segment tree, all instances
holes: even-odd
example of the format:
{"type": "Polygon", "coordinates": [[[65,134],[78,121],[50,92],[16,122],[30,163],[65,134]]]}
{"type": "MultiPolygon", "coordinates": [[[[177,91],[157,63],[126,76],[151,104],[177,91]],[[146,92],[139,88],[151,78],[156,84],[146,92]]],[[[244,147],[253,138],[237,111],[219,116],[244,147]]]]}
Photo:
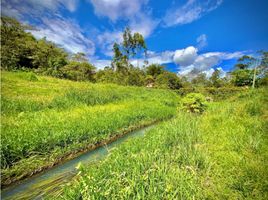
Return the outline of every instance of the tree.
{"type": "Polygon", "coordinates": [[[61,70],[63,74],[63,77],[71,80],[80,81],[94,81],[94,77],[95,71],[96,68],[92,65],[86,62],[81,62],[71,61],[71,62],[62,68],[61,70]]]}
{"type": "Polygon", "coordinates": [[[249,68],[251,67],[255,64],[257,64],[257,59],[253,57],[245,55],[238,59],[238,63],[235,66],[235,70],[231,72],[232,80],[231,80],[234,85],[237,86],[251,86],[252,84],[253,88],[255,84],[255,80],[256,80],[259,73],[260,73],[258,69],[257,71],[257,65],[253,70],[249,68]]]}
{"type": "Polygon", "coordinates": [[[149,75],[150,75],[155,78],[159,75],[163,73],[164,71],[164,67],[158,64],[153,64],[149,65],[146,69],[146,74],[149,75]]]}
{"type": "Polygon", "coordinates": [[[123,72],[127,70],[127,57],[124,55],[122,53],[120,49],[120,48],[119,44],[115,43],[114,42],[113,49],[114,55],[112,63],[112,67],[115,71],[119,72],[123,72]]]}
{"type": "Polygon", "coordinates": [[[1,19],[1,67],[8,70],[19,69],[17,68],[27,67],[32,68],[32,63],[31,65],[32,60],[31,56],[32,54],[33,48],[35,45],[36,40],[34,38],[31,34],[25,32],[25,31],[28,27],[21,24],[16,20],[12,18],[4,16],[2,16],[1,19]]]}
{"type": "Polygon", "coordinates": [[[253,70],[245,69],[239,69],[237,70],[236,70],[232,72],[231,71],[232,79],[232,83],[236,86],[251,86],[253,81],[253,77],[254,73],[253,70]]]}
{"type": "Polygon", "coordinates": [[[208,81],[205,73],[199,73],[196,77],[192,79],[191,83],[196,86],[201,86],[203,87],[208,85],[209,83],[208,81]]]}
{"type": "Polygon", "coordinates": [[[243,69],[241,70],[245,69],[248,69],[253,63],[255,59],[255,58],[252,57],[247,55],[245,55],[243,56],[238,59],[238,62],[235,66],[236,69],[243,69]]]}
{"type": "Polygon", "coordinates": [[[120,44],[115,43],[113,47],[114,56],[112,64],[114,68],[118,70],[123,69],[125,65],[128,70],[130,66],[131,66],[129,62],[130,58],[133,58],[143,52],[146,53],[147,48],[143,37],[140,33],[136,33],[132,34],[130,29],[127,27],[124,31],[123,36],[123,40],[122,44],[118,45],[120,44]]]}
{"type": "Polygon", "coordinates": [[[145,75],[144,71],[143,71],[140,69],[136,67],[130,67],[129,71],[129,75],[126,77],[127,81],[126,80],[127,84],[127,85],[131,85],[142,86],[145,84],[145,75]]]}
{"type": "Polygon", "coordinates": [[[212,86],[218,88],[222,86],[222,81],[220,77],[220,70],[216,69],[212,74],[212,75],[209,80],[210,80],[212,86]]]}
{"type": "Polygon", "coordinates": [[[78,53],[72,55],[71,58],[72,61],[81,62],[88,62],[88,59],[86,58],[86,54],[82,52],[78,52],[78,53]]]}
{"type": "Polygon", "coordinates": [[[63,49],[59,48],[53,43],[48,41],[44,38],[40,40],[35,39],[32,34],[26,32],[26,30],[33,29],[33,27],[27,26],[22,24],[15,19],[3,16],[1,19],[1,67],[7,70],[25,69],[30,70],[34,70],[38,69],[39,72],[45,72],[48,74],[55,74],[51,72],[57,71],[67,63],[67,53],[63,49]]]}
{"type": "Polygon", "coordinates": [[[171,72],[165,71],[165,72],[159,75],[156,79],[156,85],[161,88],[178,89],[180,89],[182,86],[181,80],[180,79],[176,74],[171,72]]]}
{"type": "Polygon", "coordinates": [[[32,63],[34,67],[35,68],[39,68],[38,71],[40,72],[44,72],[49,75],[51,75],[52,71],[57,71],[62,67],[67,64],[67,54],[63,49],[59,48],[53,43],[46,40],[46,37],[38,41],[37,41],[37,42],[32,55],[32,63]]]}
{"type": "Polygon", "coordinates": [[[268,52],[264,51],[259,51],[259,52],[261,55],[261,60],[259,68],[259,79],[260,77],[259,84],[262,85],[268,85],[268,52]]]}

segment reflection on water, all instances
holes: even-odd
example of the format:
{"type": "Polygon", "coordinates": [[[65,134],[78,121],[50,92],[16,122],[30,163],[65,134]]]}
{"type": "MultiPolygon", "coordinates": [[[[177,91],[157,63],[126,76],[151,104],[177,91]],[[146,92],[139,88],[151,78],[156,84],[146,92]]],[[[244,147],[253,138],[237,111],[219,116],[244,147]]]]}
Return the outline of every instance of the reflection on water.
{"type": "Polygon", "coordinates": [[[130,138],[139,136],[143,136],[146,130],[147,130],[153,127],[150,126],[134,131],[111,143],[106,146],[100,147],[92,151],[86,153],[78,157],[63,164],[53,168],[41,174],[22,181],[18,184],[12,186],[1,191],[1,195],[2,199],[17,199],[15,200],[24,199],[41,199],[49,194],[55,196],[59,195],[61,192],[61,186],[67,183],[75,176],[76,172],[76,166],[80,163],[84,164],[89,164],[98,160],[102,158],[108,154],[111,149],[117,146],[117,145],[130,138]]]}

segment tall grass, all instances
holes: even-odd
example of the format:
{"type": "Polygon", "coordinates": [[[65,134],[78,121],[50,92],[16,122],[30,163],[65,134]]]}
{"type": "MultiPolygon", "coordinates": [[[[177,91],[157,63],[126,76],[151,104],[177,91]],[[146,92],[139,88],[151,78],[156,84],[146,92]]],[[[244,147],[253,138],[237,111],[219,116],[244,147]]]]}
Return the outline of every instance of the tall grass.
{"type": "Polygon", "coordinates": [[[185,113],[179,113],[175,119],[161,124],[147,132],[144,138],[137,138],[127,142],[112,151],[106,159],[98,163],[87,166],[82,166],[79,173],[74,181],[65,187],[61,199],[264,199],[268,199],[267,180],[268,176],[267,165],[267,154],[268,150],[267,135],[267,93],[263,90],[256,90],[243,93],[227,101],[210,103],[208,110],[202,116],[185,113]]]}
{"type": "Polygon", "coordinates": [[[1,135],[1,158],[2,180],[12,177],[18,177],[35,170],[43,165],[53,163],[53,161],[69,152],[73,152],[86,146],[101,141],[132,127],[137,127],[160,120],[172,117],[175,113],[177,101],[177,97],[174,93],[163,90],[151,90],[144,88],[109,85],[92,84],[84,82],[76,82],[60,80],[46,77],[38,77],[34,82],[28,79],[28,73],[18,73],[2,72],[2,88],[1,111],[2,120],[1,135]]]}

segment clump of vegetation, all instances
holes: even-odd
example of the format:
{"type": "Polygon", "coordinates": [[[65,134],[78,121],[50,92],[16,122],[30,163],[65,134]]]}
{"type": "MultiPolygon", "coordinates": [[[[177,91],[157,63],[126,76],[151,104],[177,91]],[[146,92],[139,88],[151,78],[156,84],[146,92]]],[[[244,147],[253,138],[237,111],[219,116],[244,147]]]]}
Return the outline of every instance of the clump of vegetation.
{"type": "Polygon", "coordinates": [[[182,109],[188,111],[186,112],[197,113],[203,113],[205,110],[207,106],[207,102],[205,96],[200,93],[188,93],[182,100],[182,109]]]}

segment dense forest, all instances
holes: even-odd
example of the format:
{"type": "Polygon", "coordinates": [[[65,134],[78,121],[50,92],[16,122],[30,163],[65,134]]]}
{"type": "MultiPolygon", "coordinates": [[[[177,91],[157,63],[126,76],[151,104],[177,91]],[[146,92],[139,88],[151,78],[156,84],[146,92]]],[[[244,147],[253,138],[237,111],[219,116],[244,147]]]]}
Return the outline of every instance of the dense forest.
{"type": "Polygon", "coordinates": [[[216,69],[213,73],[211,77],[207,77],[205,73],[200,73],[191,78],[177,75],[166,70],[165,66],[155,63],[149,64],[146,60],[147,49],[145,41],[142,35],[138,33],[132,34],[130,29],[126,28],[123,34],[123,42],[119,44],[114,42],[113,49],[114,55],[110,66],[104,66],[102,70],[97,70],[95,66],[89,62],[85,52],[80,52],[73,55],[45,38],[38,40],[28,31],[35,28],[22,24],[15,19],[3,16],[1,19],[1,67],[3,70],[16,71],[31,71],[38,74],[47,75],[59,78],[68,79],[78,81],[88,81],[96,83],[100,82],[105,83],[113,83],[123,85],[145,86],[150,87],[176,89],[183,89],[189,91],[193,91],[197,88],[230,88],[234,86],[259,86],[268,84],[268,74],[267,70],[268,60],[268,52],[262,51],[255,53],[259,57],[245,55],[239,58],[232,71],[228,73],[226,77],[221,77],[220,71],[216,69]],[[134,66],[130,60],[136,57],[145,59],[141,66],[134,66]]]}

